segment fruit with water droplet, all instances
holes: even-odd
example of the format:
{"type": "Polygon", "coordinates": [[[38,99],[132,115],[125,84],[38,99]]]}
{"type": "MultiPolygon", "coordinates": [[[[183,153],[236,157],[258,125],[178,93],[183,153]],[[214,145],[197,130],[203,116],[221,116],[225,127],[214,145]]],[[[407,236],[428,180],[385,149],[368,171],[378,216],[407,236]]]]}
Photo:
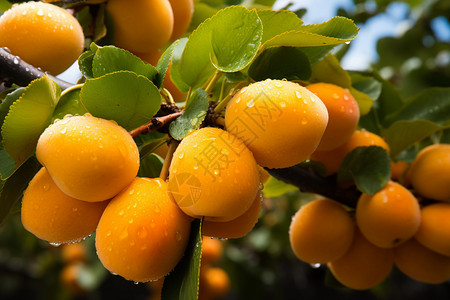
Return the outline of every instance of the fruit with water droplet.
{"type": "Polygon", "coordinates": [[[181,211],[177,205],[170,198],[167,192],[167,185],[162,179],[152,179],[137,177],[128,187],[111,200],[104,212],[97,227],[95,243],[99,259],[108,270],[130,280],[137,282],[144,282],[161,278],[173,269],[183,255],[189,239],[191,219],[181,211]],[[130,189],[137,192],[129,194],[130,189]],[[160,210],[156,214],[156,207],[160,210]],[[137,203],[137,208],[132,207],[137,203]],[[114,251],[108,251],[109,247],[114,251]]]}
{"type": "Polygon", "coordinates": [[[134,179],[139,169],[139,153],[136,145],[132,138],[126,130],[113,122],[88,115],[68,117],[52,124],[43,132],[38,141],[36,155],[38,159],[46,168],[59,188],[72,197],[87,201],[102,201],[114,197],[134,179]],[[105,134],[103,129],[107,130],[105,134]]]}
{"type": "Polygon", "coordinates": [[[21,216],[23,227],[39,238],[52,243],[66,243],[78,241],[94,232],[99,221],[102,213],[107,205],[107,201],[91,203],[75,199],[67,195],[60,190],[54,182],[45,168],[41,168],[41,170],[33,177],[24,193],[22,203],[21,216]]]}
{"type": "Polygon", "coordinates": [[[240,138],[253,153],[258,164],[264,167],[275,168],[281,168],[293,166],[307,159],[317,148],[327,125],[328,119],[328,112],[322,101],[315,95],[307,89],[296,83],[282,80],[268,80],[256,82],[240,90],[231,100],[226,108],[225,119],[226,130],[240,138]]]}

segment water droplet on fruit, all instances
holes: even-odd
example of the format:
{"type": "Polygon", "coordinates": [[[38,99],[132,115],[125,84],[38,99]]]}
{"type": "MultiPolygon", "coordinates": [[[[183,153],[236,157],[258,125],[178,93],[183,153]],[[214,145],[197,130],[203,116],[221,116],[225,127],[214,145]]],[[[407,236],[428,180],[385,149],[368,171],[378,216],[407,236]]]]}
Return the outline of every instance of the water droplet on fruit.
{"type": "Polygon", "coordinates": [[[42,187],[43,191],[46,192],[50,189],[50,185],[48,184],[44,184],[42,187]]]}
{"type": "Polygon", "coordinates": [[[109,230],[106,234],[107,237],[111,236],[112,232],[110,231],[109,230]]]}
{"type": "Polygon", "coordinates": [[[196,170],[199,168],[198,164],[194,165],[193,169],[196,170]]]}
{"type": "Polygon", "coordinates": [[[254,99],[252,99],[248,102],[247,103],[247,107],[251,108],[252,107],[256,104],[255,103],[254,99]]]}
{"type": "Polygon", "coordinates": [[[49,244],[54,247],[58,247],[62,244],[60,243],[54,242],[50,242],[49,244]]]}
{"type": "Polygon", "coordinates": [[[320,268],[321,264],[319,263],[311,263],[310,265],[311,267],[316,269],[319,268],[320,268]]]}
{"type": "Polygon", "coordinates": [[[44,13],[42,9],[40,9],[37,11],[37,15],[42,16],[44,15],[44,13]]]}
{"type": "Polygon", "coordinates": [[[120,216],[124,215],[124,210],[121,210],[119,213],[120,216]]]}
{"type": "Polygon", "coordinates": [[[177,231],[175,235],[175,237],[177,241],[181,241],[182,237],[181,233],[177,231]]]}
{"type": "Polygon", "coordinates": [[[19,65],[19,60],[17,56],[15,58],[14,56],[13,63],[17,65],[18,63],[19,65]]]}
{"type": "Polygon", "coordinates": [[[274,85],[278,88],[284,87],[282,86],[284,85],[280,82],[276,81],[275,83],[274,81],[274,85]]]}
{"type": "Polygon", "coordinates": [[[67,130],[67,129],[65,126],[60,132],[61,134],[65,134],[67,130]]]}
{"type": "Polygon", "coordinates": [[[135,190],[133,189],[129,191],[129,195],[130,195],[134,194],[135,190]]]}
{"type": "Polygon", "coordinates": [[[184,155],[184,153],[180,153],[178,157],[180,158],[178,159],[182,159],[184,155]]]}
{"type": "Polygon", "coordinates": [[[307,119],[303,118],[301,122],[302,125],[306,125],[308,123],[307,119]]]}
{"type": "Polygon", "coordinates": [[[239,103],[241,99],[239,96],[235,101],[235,103],[239,103]]]}
{"type": "Polygon", "coordinates": [[[280,106],[283,108],[287,107],[286,106],[286,103],[284,102],[280,102],[280,106]]]}
{"type": "Polygon", "coordinates": [[[215,175],[218,175],[220,173],[219,170],[220,169],[215,169],[214,172],[215,175]]]}
{"type": "Polygon", "coordinates": [[[134,221],[132,217],[128,222],[130,224],[132,224],[134,221]]]}
{"type": "Polygon", "coordinates": [[[72,209],[73,212],[77,212],[78,210],[79,209],[75,207],[73,208],[72,209]]]}
{"type": "Polygon", "coordinates": [[[341,106],[340,109],[341,112],[345,112],[345,106],[341,106]]]}
{"type": "Polygon", "coordinates": [[[300,99],[302,98],[302,94],[298,91],[295,91],[296,97],[300,99]]]}

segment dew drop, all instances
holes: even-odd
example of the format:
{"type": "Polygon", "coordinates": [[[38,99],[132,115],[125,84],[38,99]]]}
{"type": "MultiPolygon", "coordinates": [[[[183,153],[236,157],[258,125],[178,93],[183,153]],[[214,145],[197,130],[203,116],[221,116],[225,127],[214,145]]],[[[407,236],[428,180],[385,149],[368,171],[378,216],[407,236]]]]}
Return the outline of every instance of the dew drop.
{"type": "Polygon", "coordinates": [[[235,103],[239,103],[241,99],[239,96],[235,101],[235,103]]]}
{"type": "Polygon", "coordinates": [[[135,190],[133,189],[129,191],[129,195],[130,195],[134,194],[135,190]]]}
{"type": "Polygon", "coordinates": [[[282,86],[284,85],[280,82],[276,81],[277,82],[274,82],[275,87],[280,88],[284,87],[282,86]]]}
{"type": "Polygon", "coordinates": [[[302,125],[306,125],[308,123],[307,119],[303,118],[301,122],[302,125]]]}
{"type": "Polygon", "coordinates": [[[320,268],[321,264],[319,263],[311,263],[310,265],[311,267],[316,269],[319,268],[320,268]]]}
{"type": "Polygon", "coordinates": [[[58,247],[62,244],[60,243],[54,242],[50,242],[49,244],[54,247],[58,247]]]}
{"type": "Polygon", "coordinates": [[[180,153],[178,157],[180,158],[178,159],[182,159],[184,155],[184,153],[180,153]]]}
{"type": "Polygon", "coordinates": [[[256,104],[255,103],[254,99],[252,99],[248,102],[247,103],[247,107],[251,108],[252,107],[256,104]]]}
{"type": "Polygon", "coordinates": [[[295,93],[298,99],[299,97],[299,99],[302,98],[302,96],[300,92],[299,91],[295,91],[295,93]]]}
{"type": "Polygon", "coordinates": [[[75,207],[71,210],[74,212],[77,212],[78,210],[79,209],[75,207]]]}
{"type": "Polygon", "coordinates": [[[215,169],[214,172],[215,175],[218,175],[219,173],[219,169],[215,169]]]}
{"type": "Polygon", "coordinates": [[[340,98],[338,94],[336,93],[334,93],[332,97],[335,99],[339,99],[340,98]]]}
{"type": "Polygon", "coordinates": [[[121,210],[119,213],[120,216],[124,215],[124,210],[121,210]]]}
{"type": "Polygon", "coordinates": [[[109,230],[106,234],[107,237],[111,236],[112,232],[110,231],[109,230]]]}
{"type": "Polygon", "coordinates": [[[67,130],[67,129],[65,126],[60,132],[61,134],[65,134],[67,130]]]}
{"type": "Polygon", "coordinates": [[[341,106],[340,109],[341,112],[345,112],[345,106],[341,106]]]}
{"type": "Polygon", "coordinates": [[[280,102],[280,106],[283,108],[287,107],[286,106],[286,103],[284,102],[280,102]]]}
{"type": "Polygon", "coordinates": [[[182,237],[181,233],[177,231],[175,235],[175,237],[177,241],[181,241],[182,237]]]}
{"type": "Polygon", "coordinates": [[[46,192],[50,189],[50,185],[48,184],[44,184],[42,187],[43,191],[46,192]]]}
{"type": "Polygon", "coordinates": [[[13,63],[17,65],[18,63],[19,65],[19,60],[16,56],[15,58],[14,56],[13,63]]]}
{"type": "Polygon", "coordinates": [[[130,224],[132,224],[134,221],[132,217],[128,222],[130,224]]]}
{"type": "Polygon", "coordinates": [[[193,166],[193,169],[196,170],[199,168],[198,164],[197,164],[193,166]]]}

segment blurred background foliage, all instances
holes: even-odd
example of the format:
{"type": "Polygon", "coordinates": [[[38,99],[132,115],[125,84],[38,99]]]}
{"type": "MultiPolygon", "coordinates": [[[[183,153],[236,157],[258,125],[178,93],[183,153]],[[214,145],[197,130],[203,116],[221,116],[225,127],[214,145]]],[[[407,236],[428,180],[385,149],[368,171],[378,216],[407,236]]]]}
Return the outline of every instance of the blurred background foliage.
{"type": "MultiPolygon", "coordinates": [[[[436,299],[450,299],[450,282],[438,285],[419,283],[401,274],[395,269],[385,282],[370,291],[353,291],[345,288],[335,281],[325,266],[311,266],[296,259],[289,245],[288,230],[291,218],[300,206],[316,196],[302,193],[295,188],[270,179],[265,188],[263,207],[259,221],[254,230],[245,238],[223,241],[224,253],[218,264],[227,272],[231,281],[231,289],[224,299],[436,299]]],[[[85,252],[74,261],[68,259],[63,246],[49,245],[25,231],[20,222],[20,202],[7,220],[0,228],[0,299],[46,299],[153,299],[152,290],[147,284],[134,284],[110,273],[103,268],[95,254],[93,235],[81,243],[85,252]]],[[[402,3],[408,8],[403,18],[410,22],[399,35],[378,39],[377,48],[378,58],[373,61],[371,68],[394,85],[403,99],[430,87],[450,87],[450,0],[406,0],[402,3]]],[[[336,14],[353,19],[361,27],[387,10],[393,2],[386,0],[354,0],[351,8],[339,8],[336,14]]],[[[204,19],[227,5],[240,4],[257,7],[273,6],[274,0],[198,0],[192,25],[193,29],[204,19]]],[[[295,11],[301,17],[307,12],[301,1],[287,1],[285,8],[296,7],[295,11]]],[[[352,45],[345,45],[334,54],[342,60],[352,45]]]]}

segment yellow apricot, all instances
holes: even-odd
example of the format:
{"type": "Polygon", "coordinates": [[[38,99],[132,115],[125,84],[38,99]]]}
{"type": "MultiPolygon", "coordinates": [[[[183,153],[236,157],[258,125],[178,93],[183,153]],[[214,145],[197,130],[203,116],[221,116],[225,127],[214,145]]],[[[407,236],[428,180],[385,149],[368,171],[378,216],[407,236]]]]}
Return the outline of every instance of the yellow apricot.
{"type": "Polygon", "coordinates": [[[249,209],[242,215],[230,221],[224,222],[219,222],[204,220],[202,224],[202,234],[212,237],[229,239],[230,238],[240,238],[246,236],[254,227],[258,220],[259,215],[261,208],[262,196],[259,192],[258,195],[253,202],[249,209]]]}
{"type": "Polygon", "coordinates": [[[348,90],[336,85],[327,83],[315,83],[307,86],[306,87],[320,98],[327,108],[329,116],[328,124],[321,140],[317,148],[317,151],[327,151],[338,147],[348,140],[355,130],[360,116],[358,104],[354,98],[348,90]]]}
{"type": "Polygon", "coordinates": [[[65,193],[77,199],[88,201],[101,201],[112,198],[130,183],[137,174],[139,167],[139,154],[138,149],[132,138],[125,129],[110,121],[88,115],[67,117],[52,124],[43,132],[38,141],[36,155],[40,163],[44,165],[59,188],[65,193]]]}
{"type": "Polygon", "coordinates": [[[233,220],[245,213],[252,204],[259,190],[260,180],[258,167],[251,152],[242,141],[229,133],[218,128],[204,127],[191,133],[183,139],[174,153],[169,170],[169,182],[168,189],[180,208],[187,214],[195,218],[205,216],[207,220],[223,222],[233,220]]]}
{"type": "Polygon", "coordinates": [[[362,194],[357,203],[356,210],[356,222],[363,235],[372,243],[377,246],[383,248],[391,248],[399,245],[414,236],[418,229],[420,224],[420,217],[421,213],[418,201],[412,193],[400,184],[390,180],[381,190],[372,195],[362,194]]]}
{"type": "Polygon", "coordinates": [[[394,263],[394,252],[393,248],[379,248],[371,243],[356,229],[352,245],[345,255],[337,260],[328,263],[328,266],[331,272],[340,283],[352,289],[359,290],[369,289],[375,286],[385,280],[391,271],[394,263]]]}
{"type": "Polygon", "coordinates": [[[95,231],[101,215],[107,204],[107,201],[91,203],[75,199],[63,193],[56,185],[45,168],[41,168],[41,170],[33,177],[23,195],[21,214],[22,222],[24,228],[39,238],[49,242],[58,244],[78,241],[86,237],[95,231]]]}
{"type": "Polygon", "coordinates": [[[289,229],[289,238],[291,247],[295,255],[301,260],[308,263],[326,263],[337,259],[343,256],[348,250],[352,243],[355,228],[355,224],[344,207],[336,201],[328,199],[318,199],[310,202],[299,209],[293,217],[289,229]]]}
{"type": "Polygon", "coordinates": [[[8,47],[13,54],[18,56],[28,63],[52,74],[56,75],[64,71],[74,63],[82,52],[84,48],[84,36],[82,28],[77,19],[64,9],[55,5],[46,3],[29,1],[21,4],[15,4],[0,17],[0,47],[8,47]]]}
{"type": "Polygon", "coordinates": [[[450,203],[433,203],[422,208],[421,213],[421,223],[418,230],[415,235],[415,238],[422,244],[432,250],[443,255],[450,257],[450,203]]]}
{"type": "Polygon", "coordinates": [[[408,179],[415,190],[421,195],[425,197],[437,200],[450,202],[450,144],[435,144],[422,149],[418,154],[412,164],[408,172],[408,179]]]}
{"type": "Polygon", "coordinates": [[[158,279],[169,273],[176,265],[183,255],[189,239],[190,227],[190,220],[168,196],[166,182],[161,179],[152,179],[137,177],[127,188],[111,200],[104,212],[97,227],[95,244],[98,256],[103,265],[110,271],[135,282],[145,282],[158,279]]]}
{"type": "Polygon", "coordinates": [[[390,150],[388,145],[383,138],[375,134],[364,129],[359,130],[355,130],[349,139],[342,145],[336,148],[329,151],[316,151],[311,155],[310,159],[314,161],[318,161],[324,165],[326,169],[326,175],[330,175],[338,172],[339,168],[343,161],[346,155],[353,150],[358,147],[371,146],[379,146],[389,152],[390,150]]]}
{"type": "Polygon", "coordinates": [[[170,39],[173,41],[183,36],[188,28],[192,18],[194,10],[194,0],[169,0],[173,11],[174,21],[174,25],[172,34],[170,39]]]}
{"type": "Polygon", "coordinates": [[[228,275],[223,268],[215,267],[206,267],[201,269],[199,281],[199,290],[198,299],[201,300],[220,299],[224,297],[229,292],[230,288],[230,280],[228,275]]]}
{"type": "Polygon", "coordinates": [[[438,284],[447,281],[450,277],[450,257],[439,254],[429,249],[418,242],[414,239],[410,239],[405,243],[395,248],[395,264],[400,271],[406,275],[418,281],[433,284],[438,284]]]}
{"type": "Polygon", "coordinates": [[[240,138],[253,153],[258,164],[264,167],[273,168],[280,168],[289,167],[306,160],[317,147],[328,123],[328,115],[326,107],[318,97],[307,89],[294,82],[269,79],[264,81],[257,82],[243,88],[232,98],[226,109],[225,120],[226,130],[240,138]]]}
{"type": "MultiPolygon", "coordinates": [[[[221,258],[223,253],[223,247],[222,242],[221,240],[206,236],[202,236],[202,248],[201,265],[204,266],[214,264],[218,262],[221,258]]],[[[202,226],[203,228],[203,223],[202,226]]]]}
{"type": "Polygon", "coordinates": [[[108,0],[106,8],[112,18],[113,22],[114,42],[116,46],[123,48],[132,52],[140,52],[144,53],[152,50],[159,49],[167,43],[172,35],[174,22],[172,9],[168,0],[133,0],[132,2],[120,0],[108,0]]]}

